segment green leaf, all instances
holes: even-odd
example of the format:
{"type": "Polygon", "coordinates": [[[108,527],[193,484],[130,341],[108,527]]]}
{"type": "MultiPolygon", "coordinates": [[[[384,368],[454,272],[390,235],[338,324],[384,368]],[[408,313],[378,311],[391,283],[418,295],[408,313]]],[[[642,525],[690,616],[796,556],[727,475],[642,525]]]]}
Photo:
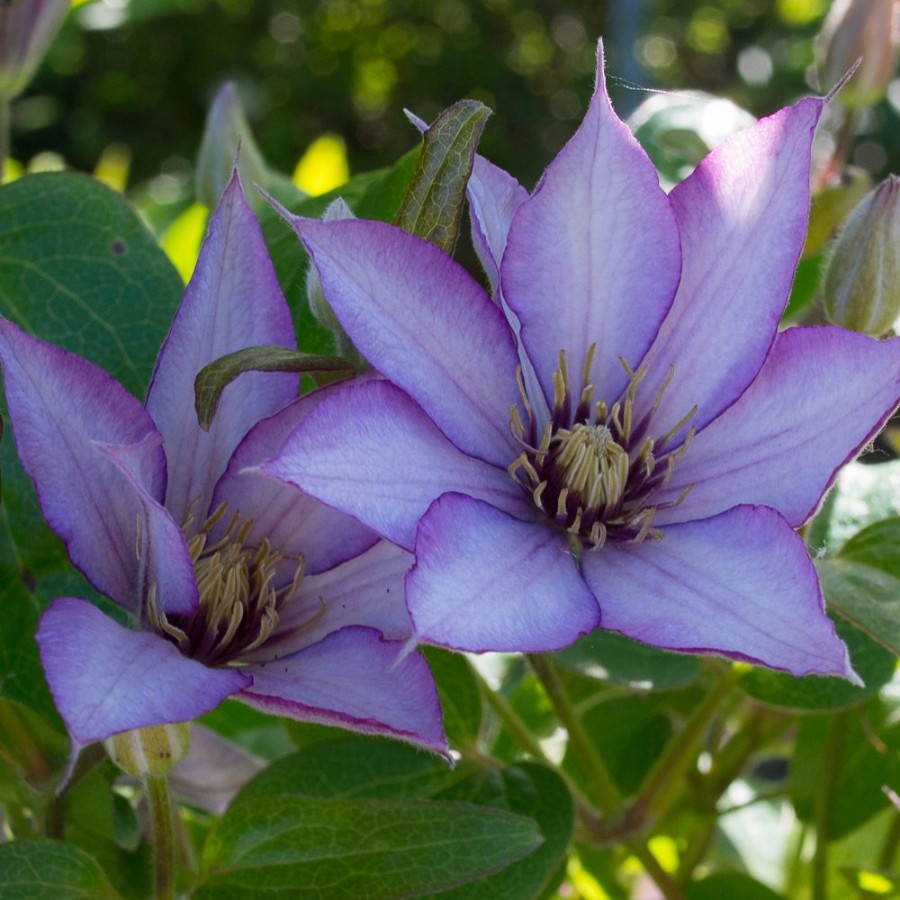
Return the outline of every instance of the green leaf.
{"type": "Polygon", "coordinates": [[[489,878],[439,894],[441,900],[479,900],[488,896],[493,900],[528,900],[545,896],[548,889],[552,888],[560,875],[565,861],[574,826],[574,807],[568,788],[557,773],[543,766],[532,763],[523,764],[503,770],[503,778],[507,788],[505,806],[513,812],[528,816],[536,820],[544,839],[543,844],[526,856],[489,878]]]}
{"type": "Polygon", "coordinates": [[[119,194],[89,177],[72,173],[49,173],[25,177],[0,188],[0,245],[4,246],[0,267],[0,312],[29,332],[91,360],[111,374],[138,396],[144,394],[160,344],[165,336],[183,290],[177,272],[126,200],[119,194]]]}
{"type": "Polygon", "coordinates": [[[686,900],[721,900],[726,897],[730,900],[782,900],[782,897],[763,884],[747,875],[734,873],[716,873],[689,885],[685,889],[686,900]]]}
{"type": "Polygon", "coordinates": [[[298,352],[276,345],[266,345],[246,348],[227,354],[204,367],[195,377],[195,406],[199,423],[204,430],[208,432],[224,388],[240,375],[248,371],[277,372],[331,373],[339,377],[350,377],[355,373],[352,364],[341,358],[298,352]]]}
{"type": "Polygon", "coordinates": [[[590,678],[603,680],[616,684],[645,689],[671,689],[687,686],[699,673],[700,663],[696,657],[666,652],[615,633],[597,629],[577,641],[569,647],[555,654],[555,658],[564,665],[590,678]]]}
{"type": "Polygon", "coordinates": [[[543,841],[535,821],[500,810],[460,803],[407,799],[314,799],[292,796],[259,798],[232,806],[210,838],[204,852],[204,877],[195,897],[235,900],[290,893],[293,898],[316,897],[403,898],[429,893],[491,874],[535,849],[543,841]]]}
{"type": "Polygon", "coordinates": [[[450,742],[460,748],[472,746],[477,740],[481,730],[483,714],[482,703],[477,681],[468,661],[462,655],[448,652],[439,648],[428,647],[423,650],[435,679],[444,716],[443,720],[446,733],[450,742]]]}
{"type": "Polygon", "coordinates": [[[41,839],[0,844],[0,900],[110,900],[119,896],[113,889],[98,863],[88,854],[76,847],[54,841],[41,839]]]}
{"type": "MultiPolygon", "coordinates": [[[[166,334],[182,291],[181,279],[155,240],[123,197],[106,186],[85,176],[71,173],[50,173],[25,177],[0,188],[0,313],[36,336],[62,346],[102,367],[138,396],[145,392],[159,346],[166,334]]],[[[3,519],[0,525],[0,562],[10,565],[43,598],[53,595],[44,588],[43,577],[71,570],[65,550],[41,517],[31,483],[17,461],[13,440],[0,441],[0,463],[4,485],[3,519]]]]}
{"type": "Polygon", "coordinates": [[[363,797],[370,798],[393,798],[430,796],[460,778],[458,774],[450,769],[446,761],[401,743],[354,735],[341,739],[312,745],[275,762],[245,786],[234,800],[232,807],[270,797],[289,796],[326,799],[363,797]]]}
{"type": "Polygon", "coordinates": [[[434,244],[447,253],[452,253],[459,233],[467,183],[472,169],[475,153],[486,121],[491,111],[477,100],[462,100],[445,110],[435,121],[425,134],[422,154],[396,221],[399,227],[434,244]]]}
{"type": "MultiPolygon", "coordinates": [[[[854,669],[864,682],[864,686],[860,687],[840,678],[817,676],[797,677],[760,668],[754,669],[740,682],[740,688],[752,697],[770,705],[799,710],[835,710],[855,705],[876,693],[892,678],[896,662],[892,654],[861,631],[839,617],[835,622],[836,632],[847,644],[854,669]]],[[[829,603],[839,606],[830,595],[826,595],[829,603]]]]}

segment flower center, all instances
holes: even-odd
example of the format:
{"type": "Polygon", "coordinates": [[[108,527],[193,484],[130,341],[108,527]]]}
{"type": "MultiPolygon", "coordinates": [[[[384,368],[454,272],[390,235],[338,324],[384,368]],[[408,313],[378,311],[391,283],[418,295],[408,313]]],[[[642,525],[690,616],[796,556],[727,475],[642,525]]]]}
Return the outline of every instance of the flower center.
{"type": "MultiPolygon", "coordinates": [[[[153,595],[149,605],[152,626],[175,642],[184,655],[210,666],[238,665],[241,657],[265,643],[278,626],[280,609],[296,595],[304,574],[303,557],[289,559],[271,548],[267,538],[257,547],[247,547],[247,538],[253,523],[250,519],[242,521],[239,512],[233,514],[219,539],[210,543],[211,533],[224,517],[227,507],[223,502],[188,542],[199,591],[199,606],[192,615],[168,617],[158,608],[153,595]],[[292,576],[284,585],[282,572],[285,566],[293,568],[292,576]]],[[[182,528],[187,532],[192,522],[191,513],[182,528]]]]}
{"type": "Polygon", "coordinates": [[[651,437],[652,421],[673,373],[666,379],[648,413],[635,422],[635,395],[648,370],[645,365],[634,372],[621,360],[630,381],[623,395],[610,409],[603,401],[593,402],[594,386],[587,381],[596,345],[591,345],[586,357],[581,391],[573,395],[569,384],[565,351],[560,351],[560,365],[554,374],[554,403],[550,419],[540,428],[520,370],[517,377],[522,404],[511,408],[511,431],[524,450],[509,467],[510,476],[530,495],[536,507],[587,549],[598,549],[609,539],[640,541],[664,536],[652,523],[658,509],[678,505],[691,489],[689,485],[675,500],[653,506],[651,501],[658,488],[670,479],[676,463],[686,451],[695,431],[691,426],[681,444],[670,446],[697,410],[695,406],[677,424],[659,437],[651,437]]]}

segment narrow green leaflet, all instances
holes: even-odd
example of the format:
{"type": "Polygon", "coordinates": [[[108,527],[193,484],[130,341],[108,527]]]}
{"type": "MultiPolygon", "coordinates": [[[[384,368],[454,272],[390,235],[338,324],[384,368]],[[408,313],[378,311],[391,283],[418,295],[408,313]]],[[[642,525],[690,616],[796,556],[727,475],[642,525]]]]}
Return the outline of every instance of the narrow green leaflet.
{"type": "Polygon", "coordinates": [[[782,900],[782,897],[763,884],[747,875],[735,873],[716,873],[687,886],[685,890],[686,900],[722,900],[726,898],[730,900],[782,900]]]}
{"type": "Polygon", "coordinates": [[[337,799],[321,800],[290,796],[261,798],[232,806],[205,847],[202,884],[193,896],[213,900],[283,896],[294,898],[348,897],[393,900],[430,893],[492,874],[537,848],[543,840],[535,821],[498,809],[461,803],[406,799],[337,799]]]}
{"type": "Polygon", "coordinates": [[[0,900],[114,900],[119,896],[112,888],[98,863],[86,853],[77,847],[50,840],[33,840],[0,844],[0,900]]]}
{"type": "Polygon", "coordinates": [[[456,747],[467,747],[474,744],[480,732],[482,723],[482,704],[478,684],[468,661],[462,655],[435,648],[423,648],[438,687],[440,701],[444,716],[444,726],[449,741],[456,747]]]}
{"type": "Polygon", "coordinates": [[[490,110],[478,101],[462,100],[445,110],[425,133],[423,151],[395,223],[407,231],[429,241],[448,253],[452,253],[459,233],[466,188],[478,143],[490,110]]]}
{"type": "Polygon", "coordinates": [[[208,431],[223,391],[228,384],[243,373],[251,371],[272,372],[328,373],[339,378],[351,377],[354,373],[353,366],[345,360],[339,358],[298,352],[274,344],[246,348],[227,354],[204,367],[195,377],[195,407],[201,428],[208,431]]]}
{"type": "Polygon", "coordinates": [[[598,629],[555,654],[555,658],[565,666],[573,669],[590,678],[643,689],[670,689],[686,686],[698,675],[700,664],[696,657],[680,654],[670,653],[611,632],[606,632],[598,629]]]}
{"type": "MultiPolygon", "coordinates": [[[[892,653],[844,620],[837,617],[835,621],[836,631],[847,645],[854,668],[865,684],[861,687],[837,677],[810,676],[800,677],[760,668],[753,669],[740,683],[740,688],[753,698],[772,705],[791,709],[815,711],[837,710],[855,705],[876,693],[891,680],[896,662],[892,653]]],[[[826,590],[828,605],[839,605],[826,590]]]]}

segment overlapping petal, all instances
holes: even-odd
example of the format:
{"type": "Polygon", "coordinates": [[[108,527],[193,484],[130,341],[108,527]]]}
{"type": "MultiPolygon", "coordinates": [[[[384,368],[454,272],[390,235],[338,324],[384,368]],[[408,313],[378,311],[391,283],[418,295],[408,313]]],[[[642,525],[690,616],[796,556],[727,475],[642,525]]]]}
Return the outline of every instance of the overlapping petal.
{"type": "Polygon", "coordinates": [[[377,534],[353,518],[325,505],[294,487],[260,474],[258,467],[269,460],[286,439],[305,419],[320,400],[340,387],[332,386],[303,397],[253,427],[235,451],[225,473],[215,489],[211,506],[216,509],[223,501],[232,510],[239,510],[253,522],[246,539],[255,545],[265,538],[285,556],[302,556],[307,575],[327,571],[340,563],[357,556],[377,542],[377,534]]]}
{"type": "Polygon", "coordinates": [[[268,712],[296,717],[308,721],[351,728],[360,732],[398,737],[446,755],[447,744],[440,723],[440,706],[435,686],[424,658],[416,652],[406,653],[403,642],[386,640],[377,630],[361,627],[348,627],[333,633],[318,643],[285,658],[247,667],[253,678],[253,686],[241,695],[243,701],[268,712]]]}
{"type": "Polygon", "coordinates": [[[147,399],[147,408],[163,435],[170,469],[166,503],[176,521],[183,522],[191,505],[204,512],[208,507],[214,485],[223,472],[234,449],[250,427],[297,397],[299,375],[291,373],[245,373],[225,389],[209,433],[199,429],[194,406],[194,380],[201,368],[228,353],[251,346],[274,344],[295,348],[292,320],[266,249],[259,224],[244,199],[236,172],[210,222],[208,233],[183,300],[159,356],[147,399]]]}
{"type": "Polygon", "coordinates": [[[298,430],[293,433],[275,458],[260,469],[351,515],[407,550],[413,550],[417,522],[434,499],[446,491],[460,491],[489,501],[495,505],[515,513],[528,514],[528,507],[520,490],[504,470],[460,452],[409,396],[388,381],[370,381],[347,386],[320,401],[298,430]]]}
{"type": "Polygon", "coordinates": [[[575,567],[564,535],[514,518],[488,504],[460,494],[448,493],[437,499],[419,525],[416,543],[416,562],[407,579],[407,602],[417,638],[424,642],[473,651],[518,651],[535,652],[559,649],[600,624],[600,609],[575,567]]]}
{"type": "Polygon", "coordinates": [[[714,652],[802,675],[813,673],[836,675],[858,681],[850,665],[847,650],[825,613],[819,581],[804,544],[780,515],[767,507],[740,506],[714,517],[667,527],[664,540],[607,545],[600,554],[585,553],[581,559],[584,576],[600,603],[603,626],[656,646],[690,652],[714,652]]]}
{"type": "Polygon", "coordinates": [[[127,479],[100,447],[106,443],[131,448],[130,466],[148,494],[160,498],[165,488],[166,466],[159,433],[139,402],[107,374],[83,359],[27,335],[11,323],[0,318],[0,356],[3,362],[5,387],[19,455],[29,475],[34,480],[45,517],[66,544],[73,561],[98,589],[134,614],[140,614],[141,585],[135,565],[138,519],[143,516],[143,503],[127,479]]]}
{"type": "Polygon", "coordinates": [[[42,617],[37,635],[42,662],[53,697],[75,741],[84,744],[127,730],[194,719],[250,684],[251,679],[236,669],[211,669],[181,655],[173,644],[153,633],[128,630],[84,600],[62,598],[55,601],[42,617]]]}
{"type": "Polygon", "coordinates": [[[813,135],[824,101],[809,97],[735,134],[714,149],[671,194],[680,233],[683,259],[681,281],[671,310],[645,360],[651,370],[639,399],[648,407],[664,379],[675,370],[653,421],[661,434],[673,426],[695,405],[699,408],[691,423],[699,430],[736,399],[760,369],[783,312],[805,238],[809,205],[810,154],[813,135]]]}
{"type": "Polygon", "coordinates": [[[502,313],[470,275],[436,247],[393,226],[382,223],[353,220],[323,222],[293,217],[289,220],[313,257],[325,294],[351,340],[374,367],[413,397],[453,442],[465,452],[496,464],[506,464],[513,446],[508,427],[510,405],[516,401],[515,384],[516,354],[512,335],[502,313]]]}
{"type": "Polygon", "coordinates": [[[330,633],[349,626],[364,626],[378,629],[388,640],[403,640],[410,636],[411,624],[403,601],[405,577],[413,562],[413,555],[386,541],[379,541],[372,548],[326,572],[305,577],[297,594],[281,611],[277,631],[258,652],[246,655],[246,660],[265,660],[275,654],[283,656],[320,641],[330,633]]]}
{"type": "Polygon", "coordinates": [[[597,89],[581,126],[549,166],[533,196],[520,206],[511,224],[501,270],[502,295],[522,322],[522,338],[550,404],[553,398],[553,372],[558,368],[560,351],[565,349],[573,380],[580,376],[589,345],[598,344],[589,378],[607,399],[614,400],[628,381],[620,357],[636,368],[657,332],[677,289],[681,265],[678,232],[669,199],[661,188],[655,168],[625,124],[615,115],[606,93],[601,49],[598,53],[597,89]]]}
{"type": "Polygon", "coordinates": [[[859,334],[828,326],[793,329],[780,333],[757,378],[735,404],[698,434],[659,497],[660,503],[675,498],[688,484],[694,487],[681,505],[658,513],[657,524],[705,518],[740,503],[763,504],[777,509],[795,527],[803,523],[813,512],[838,471],[881,428],[895,406],[900,388],[900,338],[880,342],[859,334]],[[853,403],[842,402],[843,397],[853,397],[853,403]]]}

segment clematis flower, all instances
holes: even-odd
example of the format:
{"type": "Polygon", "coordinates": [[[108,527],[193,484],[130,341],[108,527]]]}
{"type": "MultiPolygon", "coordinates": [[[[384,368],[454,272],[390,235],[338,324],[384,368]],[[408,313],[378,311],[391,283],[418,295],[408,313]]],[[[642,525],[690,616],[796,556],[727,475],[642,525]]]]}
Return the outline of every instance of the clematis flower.
{"type": "Polygon", "coordinates": [[[0,97],[12,98],[21,93],[29,83],[61,25],[69,9],[69,0],[16,0],[12,2],[0,3],[0,97]]]}
{"type": "Polygon", "coordinates": [[[818,578],[796,529],[811,516],[839,469],[882,425],[900,398],[900,342],[879,342],[835,327],[778,329],[804,239],[809,201],[810,143],[824,100],[807,98],[728,138],[667,196],[649,159],[610,106],[604,83],[601,47],[596,90],[584,120],[530,196],[510,175],[479,159],[469,186],[474,236],[494,296],[434,247],[385,223],[290,219],[319,272],[323,290],[349,337],[386,379],[347,385],[319,404],[263,469],[362,521],[417,557],[405,583],[416,640],[467,651],[552,651],[601,626],[665,649],[726,655],[799,674],[828,673],[855,680],[846,649],[826,615],[818,578]]]}
{"type": "Polygon", "coordinates": [[[315,394],[298,400],[298,375],[287,373],[246,373],[227,387],[209,433],[200,430],[193,405],[194,376],[204,365],[236,349],[269,343],[294,348],[293,325],[256,221],[245,202],[236,174],[215,212],[192,279],[158,358],[145,407],[105,372],[0,320],[0,349],[10,413],[20,457],[35,483],[46,518],[66,544],[72,561],[100,592],[120,606],[130,622],[124,626],[84,599],[57,598],[41,618],[37,638],[49,686],[76,746],[132,729],[193,719],[231,696],[266,712],[400,738],[442,752],[446,751],[435,685],[421,655],[398,659],[411,628],[402,598],[403,580],[413,558],[353,520],[284,485],[251,472],[315,406],[315,394]]]}

